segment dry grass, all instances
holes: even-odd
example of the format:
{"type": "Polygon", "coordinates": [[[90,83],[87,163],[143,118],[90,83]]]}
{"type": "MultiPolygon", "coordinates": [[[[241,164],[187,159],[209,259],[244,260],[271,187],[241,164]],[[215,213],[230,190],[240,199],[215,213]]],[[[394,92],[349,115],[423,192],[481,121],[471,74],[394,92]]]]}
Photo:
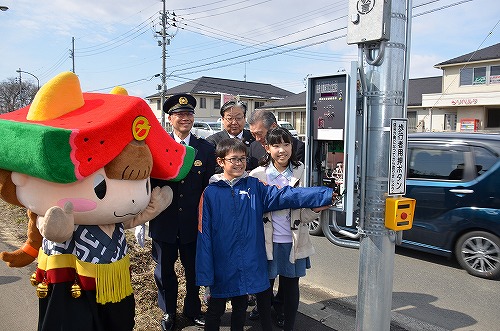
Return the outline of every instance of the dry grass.
{"type": "MultiPolygon", "coordinates": [[[[136,324],[134,330],[138,331],[155,330],[160,330],[160,326],[159,322],[163,312],[157,307],[157,290],[153,275],[154,273],[155,263],[151,257],[151,241],[147,240],[144,249],[137,244],[132,231],[127,231],[127,241],[129,245],[129,254],[131,258],[132,270],[132,282],[136,303],[136,314],[135,318],[136,324]]],[[[25,209],[10,205],[0,199],[0,217],[3,221],[0,230],[3,238],[8,238],[10,243],[20,245],[26,240],[27,218],[25,209]]],[[[176,271],[179,278],[179,290],[176,328],[179,330],[191,324],[182,315],[183,303],[185,292],[185,287],[184,270],[178,259],[176,263],[176,271]]]]}

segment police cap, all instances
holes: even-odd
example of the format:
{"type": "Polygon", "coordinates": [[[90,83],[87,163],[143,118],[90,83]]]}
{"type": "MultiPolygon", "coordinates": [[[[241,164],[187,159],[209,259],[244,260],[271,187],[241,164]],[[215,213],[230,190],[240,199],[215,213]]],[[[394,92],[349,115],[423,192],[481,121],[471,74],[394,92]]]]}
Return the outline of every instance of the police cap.
{"type": "Polygon", "coordinates": [[[183,93],[179,93],[181,94],[176,94],[168,98],[165,102],[163,106],[163,111],[169,115],[174,113],[181,112],[190,112],[194,113],[194,110],[196,106],[196,98],[191,95],[183,93]]]}

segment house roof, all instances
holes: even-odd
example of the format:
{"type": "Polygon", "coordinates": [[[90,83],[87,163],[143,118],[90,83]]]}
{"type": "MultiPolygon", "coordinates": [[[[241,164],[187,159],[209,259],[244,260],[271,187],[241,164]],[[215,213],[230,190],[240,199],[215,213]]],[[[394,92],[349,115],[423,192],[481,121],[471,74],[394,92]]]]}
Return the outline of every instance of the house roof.
{"type": "Polygon", "coordinates": [[[290,95],[283,99],[261,107],[259,108],[278,108],[299,107],[305,107],[306,97],[306,91],[296,94],[290,95]]]}
{"type": "Polygon", "coordinates": [[[435,77],[428,77],[412,79],[409,80],[408,89],[408,106],[422,106],[422,95],[432,93],[442,93],[442,76],[437,76],[435,77]]]}
{"type": "Polygon", "coordinates": [[[475,51],[443,62],[436,64],[434,67],[438,68],[442,66],[470,62],[474,62],[481,61],[499,59],[500,57],[500,43],[475,51]]]}
{"type": "MultiPolygon", "coordinates": [[[[222,93],[227,94],[237,95],[254,98],[267,99],[281,99],[294,93],[269,84],[234,80],[202,76],[200,78],[190,81],[169,89],[165,92],[169,95],[180,93],[199,94],[218,94],[222,93]]],[[[148,99],[161,96],[159,92],[145,98],[148,99]]]]}

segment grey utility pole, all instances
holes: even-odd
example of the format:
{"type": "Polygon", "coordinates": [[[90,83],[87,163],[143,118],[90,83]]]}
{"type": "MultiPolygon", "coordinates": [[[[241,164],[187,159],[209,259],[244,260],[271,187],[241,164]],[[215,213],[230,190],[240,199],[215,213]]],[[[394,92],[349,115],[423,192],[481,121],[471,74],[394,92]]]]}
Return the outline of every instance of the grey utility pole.
{"type": "MultiPolygon", "coordinates": [[[[163,8],[161,18],[162,26],[161,30],[162,46],[162,72],[161,79],[162,83],[161,88],[161,106],[162,108],[165,101],[166,92],[167,88],[166,81],[166,54],[167,32],[167,23],[166,4],[166,0],[162,0],[163,4],[163,8]]],[[[161,124],[165,129],[165,114],[162,109],[161,114],[161,124]]]]}
{"type": "Polygon", "coordinates": [[[389,165],[391,138],[391,119],[406,119],[406,87],[408,79],[407,43],[411,14],[411,0],[363,1],[349,0],[348,44],[357,44],[359,51],[358,68],[364,101],[364,112],[365,120],[362,163],[364,178],[362,178],[361,207],[362,236],[360,243],[359,273],[356,330],[365,331],[390,331],[391,312],[396,232],[385,227],[385,205],[388,194],[389,175],[390,169],[389,165]]]}
{"type": "Polygon", "coordinates": [[[20,104],[19,108],[23,107],[22,90],[22,80],[21,71],[19,70],[19,100],[20,104]]]}
{"type": "Polygon", "coordinates": [[[72,49],[70,51],[71,56],[72,60],[72,72],[75,73],[75,39],[76,38],[72,37],[72,49]]]}
{"type": "MultiPolygon", "coordinates": [[[[162,83],[159,89],[162,91],[160,92],[161,98],[161,107],[164,104],[166,95],[167,87],[166,65],[167,49],[166,47],[170,44],[170,39],[174,37],[178,30],[178,26],[176,24],[175,13],[172,13],[174,23],[170,25],[168,22],[168,16],[169,14],[166,10],[166,0],[162,0],[163,8],[161,14],[161,31],[157,31],[156,34],[161,36],[162,40],[157,43],[162,46],[162,72],[161,77],[162,83]],[[169,34],[167,31],[170,26],[175,27],[175,31],[169,34]]],[[[165,113],[161,110],[161,124],[165,129],[165,113]]]]}

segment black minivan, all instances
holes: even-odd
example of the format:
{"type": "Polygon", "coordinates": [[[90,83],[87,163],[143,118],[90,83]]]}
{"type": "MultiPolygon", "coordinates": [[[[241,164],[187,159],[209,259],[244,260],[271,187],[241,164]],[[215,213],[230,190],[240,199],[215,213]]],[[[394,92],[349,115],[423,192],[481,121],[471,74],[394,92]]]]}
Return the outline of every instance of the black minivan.
{"type": "Polygon", "coordinates": [[[408,167],[406,196],[416,199],[416,207],[412,230],[404,231],[402,246],[446,256],[454,255],[462,267],[472,275],[493,279],[500,277],[500,135],[477,133],[420,133],[410,134],[408,138],[408,167]]]}

